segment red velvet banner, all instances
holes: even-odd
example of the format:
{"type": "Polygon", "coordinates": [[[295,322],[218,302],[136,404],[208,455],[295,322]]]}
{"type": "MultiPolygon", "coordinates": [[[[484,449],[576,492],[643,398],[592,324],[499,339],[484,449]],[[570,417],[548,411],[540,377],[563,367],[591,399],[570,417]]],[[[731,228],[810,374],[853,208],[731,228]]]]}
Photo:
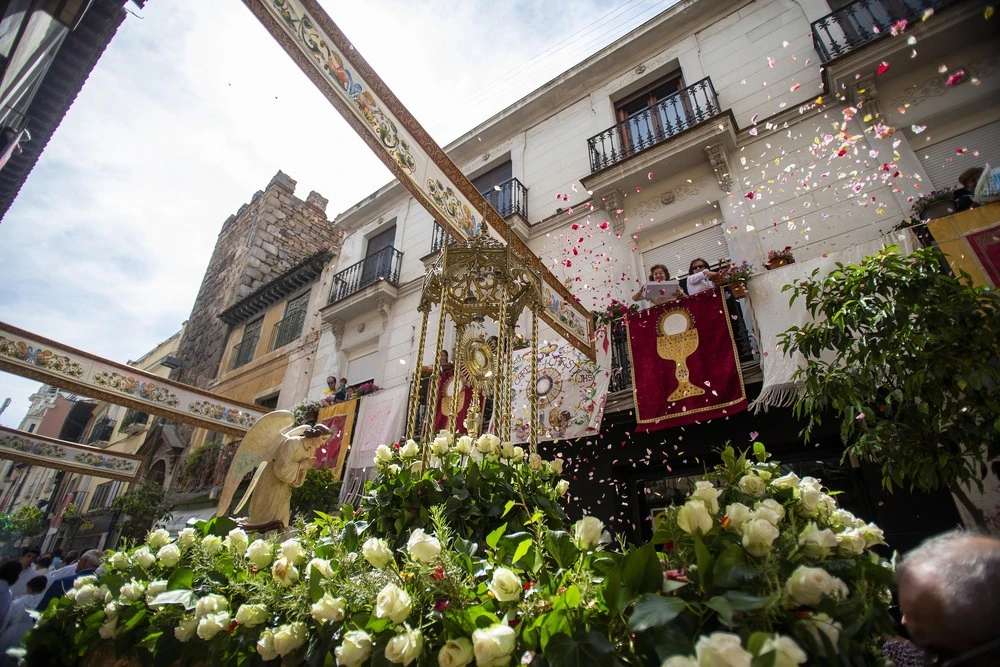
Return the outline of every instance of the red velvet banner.
{"type": "MultiPolygon", "coordinates": [[[[448,422],[452,407],[453,394],[456,390],[456,381],[453,383],[454,371],[450,369],[442,371],[438,395],[438,404],[436,408],[434,426],[435,433],[448,428],[448,422]]],[[[467,433],[464,423],[473,395],[472,387],[464,384],[459,377],[457,384],[457,389],[459,393],[457,417],[455,427],[455,433],[467,433]]]]}
{"type": "Polygon", "coordinates": [[[719,289],[713,289],[629,315],[627,319],[634,399],[638,433],[709,420],[738,413],[746,409],[747,404],[741,369],[726,302],[719,289]]]}

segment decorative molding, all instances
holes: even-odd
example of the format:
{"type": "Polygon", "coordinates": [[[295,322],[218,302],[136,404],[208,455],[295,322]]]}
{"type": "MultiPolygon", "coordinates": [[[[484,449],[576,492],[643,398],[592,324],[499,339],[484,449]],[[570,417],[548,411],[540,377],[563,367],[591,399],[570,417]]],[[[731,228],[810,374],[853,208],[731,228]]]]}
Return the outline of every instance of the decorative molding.
{"type": "MultiPolygon", "coordinates": [[[[955,87],[949,87],[945,85],[948,74],[936,74],[922,83],[911,88],[907,93],[894,99],[889,106],[893,109],[901,107],[914,107],[929,99],[955,92],[955,87]]],[[[983,79],[991,76],[1000,65],[1000,55],[993,54],[973,61],[967,66],[962,68],[968,72],[969,78],[983,79]]],[[[969,85],[967,81],[964,85],[969,85]]]]}
{"type": "Polygon", "coordinates": [[[0,426],[0,454],[3,458],[38,466],[111,479],[133,482],[139,481],[143,473],[145,458],[141,456],[119,452],[58,440],[0,426]]]}
{"type": "Polygon", "coordinates": [[[613,225],[613,231],[619,235],[623,234],[625,229],[624,202],[624,193],[618,188],[612,188],[603,195],[604,207],[611,217],[613,225]]]}
{"type": "Polygon", "coordinates": [[[688,198],[699,194],[708,183],[708,177],[702,177],[693,180],[689,183],[684,183],[669,191],[643,199],[629,209],[629,217],[636,218],[648,216],[673,203],[683,201],[688,198]]]}
{"type": "Polygon", "coordinates": [[[393,301],[385,298],[379,298],[376,304],[378,313],[381,316],[382,332],[388,331],[389,322],[392,309],[392,305],[393,301]]]}
{"type": "Polygon", "coordinates": [[[734,182],[727,156],[725,145],[721,143],[707,145],[704,149],[709,162],[715,173],[721,188],[727,194],[732,192],[734,182]]]}
{"type": "Polygon", "coordinates": [[[331,320],[330,321],[330,327],[335,339],[335,343],[337,351],[341,350],[342,341],[344,336],[345,322],[343,319],[336,318],[331,320]]]}
{"type": "Polygon", "coordinates": [[[869,118],[868,123],[874,124],[877,119],[881,119],[882,115],[878,99],[878,92],[874,75],[869,74],[854,81],[851,87],[851,93],[854,106],[859,110],[861,118],[869,118]]]}

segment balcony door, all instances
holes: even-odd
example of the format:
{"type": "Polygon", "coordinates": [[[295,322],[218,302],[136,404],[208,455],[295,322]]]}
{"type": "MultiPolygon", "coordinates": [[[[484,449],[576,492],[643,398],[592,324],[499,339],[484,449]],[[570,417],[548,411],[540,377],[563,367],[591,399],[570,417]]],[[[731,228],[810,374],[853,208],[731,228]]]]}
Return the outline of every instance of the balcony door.
{"type": "Polygon", "coordinates": [[[512,164],[509,160],[472,180],[474,186],[494,208],[501,217],[506,218],[512,213],[514,205],[513,198],[513,188],[508,186],[512,177],[512,164]]]}
{"type": "Polygon", "coordinates": [[[687,101],[681,93],[684,89],[683,77],[678,70],[651,85],[623,99],[616,104],[616,113],[619,121],[622,125],[622,134],[623,150],[629,154],[638,152],[678,132],[686,127],[688,114],[687,101]]]}
{"type": "Polygon", "coordinates": [[[361,288],[377,281],[391,276],[393,253],[393,246],[396,229],[395,225],[369,238],[362,272],[361,281],[361,288]]]}

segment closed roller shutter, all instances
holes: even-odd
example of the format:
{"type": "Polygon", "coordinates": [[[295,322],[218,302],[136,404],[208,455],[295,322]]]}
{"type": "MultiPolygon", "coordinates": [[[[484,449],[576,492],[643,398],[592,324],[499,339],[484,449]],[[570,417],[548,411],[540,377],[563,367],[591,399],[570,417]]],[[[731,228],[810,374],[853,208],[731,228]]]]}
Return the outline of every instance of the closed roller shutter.
{"type": "Polygon", "coordinates": [[[951,138],[919,149],[916,152],[935,190],[944,190],[958,187],[958,176],[967,169],[974,167],[984,167],[987,163],[994,167],[1000,166],[1000,120],[951,138]],[[957,149],[966,149],[966,154],[958,154],[957,149]]]}
{"type": "Polygon", "coordinates": [[[725,232],[723,224],[714,224],[690,235],[664,244],[643,253],[642,257],[644,270],[648,276],[649,267],[659,264],[667,266],[671,277],[683,276],[687,274],[691,261],[696,258],[703,258],[713,266],[723,259],[728,258],[728,250],[725,239],[725,232]]]}
{"type": "Polygon", "coordinates": [[[352,386],[359,383],[375,379],[380,376],[378,364],[378,359],[379,353],[376,351],[356,358],[349,361],[347,375],[348,385],[352,386]]]}

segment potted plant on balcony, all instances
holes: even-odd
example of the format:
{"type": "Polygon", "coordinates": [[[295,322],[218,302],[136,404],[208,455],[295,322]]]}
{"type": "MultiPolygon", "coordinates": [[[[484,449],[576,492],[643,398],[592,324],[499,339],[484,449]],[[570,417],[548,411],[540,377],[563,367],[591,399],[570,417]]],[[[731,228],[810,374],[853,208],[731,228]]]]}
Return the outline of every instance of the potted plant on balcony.
{"type": "Polygon", "coordinates": [[[747,288],[746,284],[752,275],[753,271],[753,267],[747,261],[743,261],[740,265],[728,265],[720,268],[717,275],[712,281],[719,287],[726,287],[734,298],[740,299],[747,297],[747,288]]]}
{"type": "Polygon", "coordinates": [[[791,250],[791,246],[786,246],[780,250],[770,250],[768,253],[768,258],[764,266],[766,270],[770,270],[793,263],[795,261],[791,250]]]}
{"type": "Polygon", "coordinates": [[[324,406],[322,402],[308,399],[304,399],[295,405],[292,409],[293,418],[295,426],[307,424],[314,426],[318,418],[319,412],[324,406]]]}
{"type": "Polygon", "coordinates": [[[941,191],[934,191],[919,198],[912,204],[911,211],[913,216],[919,220],[923,221],[935,219],[950,215],[955,212],[955,207],[953,193],[950,189],[941,191]]]}
{"type": "Polygon", "coordinates": [[[381,388],[373,382],[367,382],[358,386],[349,392],[349,396],[352,398],[358,398],[379,391],[381,388]]]}
{"type": "Polygon", "coordinates": [[[637,303],[628,304],[612,298],[610,305],[603,310],[596,310],[592,312],[595,328],[603,327],[606,323],[613,326],[620,325],[624,317],[630,314],[638,312],[640,309],[637,303]]]}

